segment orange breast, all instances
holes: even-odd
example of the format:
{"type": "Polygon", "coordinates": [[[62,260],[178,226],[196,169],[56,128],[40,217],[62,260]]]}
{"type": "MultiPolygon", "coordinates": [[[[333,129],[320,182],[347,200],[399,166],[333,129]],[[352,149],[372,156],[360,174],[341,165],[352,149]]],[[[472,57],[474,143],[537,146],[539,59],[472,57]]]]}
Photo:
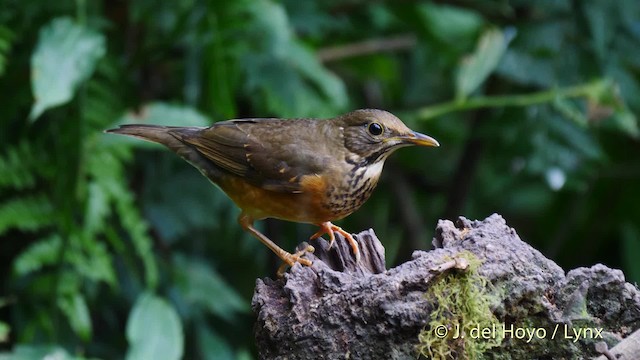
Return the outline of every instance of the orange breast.
{"type": "Polygon", "coordinates": [[[270,218],[276,218],[291,221],[315,224],[338,219],[335,214],[331,211],[324,200],[327,184],[320,176],[313,175],[302,177],[301,182],[302,192],[296,193],[279,192],[266,190],[250,184],[240,178],[232,176],[219,183],[224,192],[244,211],[255,219],[270,218]]]}

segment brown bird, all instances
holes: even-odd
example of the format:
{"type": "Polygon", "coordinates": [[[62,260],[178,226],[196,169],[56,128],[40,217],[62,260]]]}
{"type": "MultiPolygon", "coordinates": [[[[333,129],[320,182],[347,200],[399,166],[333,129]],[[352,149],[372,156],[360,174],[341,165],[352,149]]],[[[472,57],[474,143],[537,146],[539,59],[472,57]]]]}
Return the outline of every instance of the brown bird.
{"type": "Polygon", "coordinates": [[[149,125],[124,125],[106,132],[131,136],[165,145],[201,171],[209,179],[226,193],[241,210],[238,221],[243,228],[261,241],[290,266],[297,262],[309,266],[311,262],[299,253],[291,254],[278,246],[252,226],[255,220],[271,218],[318,225],[320,229],[311,238],[316,238],[328,233],[332,245],[335,231],[341,233],[349,241],[357,261],[360,255],[357,243],[350,234],[332,223],[353,213],[368,199],[378,182],[385,160],[396,149],[410,145],[440,146],[435,139],[411,130],[393,114],[380,110],[365,109],[354,111],[328,120],[306,119],[238,119],[219,122],[209,127],[173,127],[149,125]]]}

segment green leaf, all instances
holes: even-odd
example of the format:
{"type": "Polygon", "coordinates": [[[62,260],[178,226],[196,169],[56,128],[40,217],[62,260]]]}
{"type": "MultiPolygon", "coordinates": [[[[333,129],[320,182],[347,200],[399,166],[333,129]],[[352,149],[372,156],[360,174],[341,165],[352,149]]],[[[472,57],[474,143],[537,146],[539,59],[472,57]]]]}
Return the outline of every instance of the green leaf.
{"type": "Polygon", "coordinates": [[[127,339],[130,345],[127,355],[127,359],[146,360],[162,359],[163,360],[179,359],[183,356],[184,336],[181,322],[174,308],[163,299],[149,293],[142,293],[136,302],[127,322],[126,333],[127,339]]]}
{"type": "Polygon", "coordinates": [[[80,360],[83,358],[71,356],[67,351],[62,348],[57,346],[35,345],[17,345],[11,354],[0,354],[0,360],[41,360],[45,359],[66,360],[80,360]]]}
{"type": "Polygon", "coordinates": [[[145,187],[140,202],[144,205],[143,212],[151,225],[163,241],[170,244],[182,237],[192,238],[194,232],[205,231],[218,231],[228,223],[226,219],[211,215],[221,213],[227,213],[232,204],[222,192],[215,188],[198,173],[175,158],[171,154],[167,154],[162,161],[148,167],[144,176],[151,176],[163,179],[163,181],[150,183],[145,187]],[[182,189],[178,192],[174,189],[182,189]]]}
{"type": "MultiPolygon", "coordinates": [[[[122,157],[128,157],[130,151],[123,151],[128,147],[106,146],[94,150],[86,163],[87,171],[100,188],[103,195],[115,203],[115,212],[118,216],[123,227],[129,236],[137,254],[141,258],[145,271],[147,287],[153,288],[157,285],[158,277],[157,265],[152,248],[152,240],[148,233],[148,227],[135,204],[135,196],[129,188],[122,163],[122,157]]],[[[87,226],[101,226],[100,210],[93,219],[93,215],[88,220],[87,226]]],[[[103,261],[104,270],[111,269],[111,265],[103,261]]],[[[111,138],[117,138],[117,136],[104,136],[111,138]]],[[[104,252],[96,247],[95,251],[104,252]]],[[[95,205],[100,207],[105,204],[95,205]]],[[[100,257],[101,259],[109,257],[100,257]]]]}
{"type": "Polygon", "coordinates": [[[246,36],[256,49],[251,56],[241,58],[246,74],[246,89],[251,98],[267,111],[285,117],[313,117],[332,116],[343,110],[347,103],[348,98],[345,86],[341,80],[322,66],[314,53],[297,41],[291,29],[286,12],[281,4],[268,0],[254,1],[251,10],[253,25],[247,32],[246,36]]]}
{"type": "Polygon", "coordinates": [[[5,154],[0,157],[0,189],[7,187],[11,187],[18,190],[33,187],[35,183],[35,173],[38,167],[37,161],[34,158],[34,149],[26,140],[13,147],[8,148],[5,154]]]}
{"type": "Polygon", "coordinates": [[[73,331],[84,341],[89,341],[92,333],[92,322],[90,316],[88,307],[84,297],[80,293],[75,293],[70,296],[60,297],[57,302],[58,306],[66,316],[73,331]]]}
{"type": "Polygon", "coordinates": [[[33,243],[16,258],[13,264],[14,270],[17,275],[22,276],[38,270],[45,266],[54,264],[58,259],[62,242],[59,235],[55,234],[45,239],[42,239],[33,243]]]}
{"type": "Polygon", "coordinates": [[[199,325],[196,332],[201,359],[222,360],[234,360],[237,358],[233,356],[233,352],[231,347],[224,337],[204,325],[199,325]]]}
{"type": "Polygon", "coordinates": [[[110,202],[106,189],[102,187],[100,182],[94,181],[89,183],[88,188],[85,216],[85,222],[84,229],[86,236],[92,237],[93,236],[104,229],[106,217],[111,213],[110,202]]]}
{"type": "Polygon", "coordinates": [[[70,247],[66,249],[65,256],[66,261],[74,266],[76,272],[86,279],[90,279],[96,281],[103,281],[112,286],[116,286],[116,276],[112,264],[112,259],[104,243],[93,237],[88,237],[81,233],[78,234],[74,233],[70,235],[70,247]]]}
{"type": "Polygon", "coordinates": [[[46,110],[52,107],[64,104],[72,99],[78,86],[92,75],[97,62],[106,53],[105,36],[81,25],[75,24],[71,18],[63,17],[53,20],[41,29],[35,51],[31,58],[32,74],[31,83],[35,101],[29,116],[30,120],[34,121],[46,110]]]}
{"type": "Polygon", "coordinates": [[[8,341],[10,332],[10,326],[6,323],[2,321],[0,321],[0,343],[3,343],[8,341]]]}
{"type": "Polygon", "coordinates": [[[475,52],[464,59],[459,67],[455,81],[456,83],[456,95],[457,99],[465,99],[479,87],[488,77],[498,65],[513,35],[493,28],[486,31],[481,37],[476,48],[475,52]]]}
{"type": "Polygon", "coordinates": [[[237,294],[232,287],[225,282],[222,277],[207,265],[192,259],[188,259],[182,256],[176,256],[174,259],[174,266],[176,270],[176,282],[186,300],[192,304],[204,306],[212,313],[228,321],[232,321],[237,313],[247,313],[249,310],[244,299],[237,294]]]}
{"type": "Polygon", "coordinates": [[[618,5],[614,2],[602,1],[584,2],[584,16],[589,27],[593,49],[599,58],[604,59],[607,55],[609,44],[616,34],[616,23],[618,19],[616,12],[618,5]]]}
{"type": "Polygon", "coordinates": [[[604,120],[601,124],[602,127],[609,128],[623,133],[635,139],[640,138],[640,129],[638,125],[638,120],[635,115],[635,114],[627,110],[622,111],[618,111],[608,118],[604,120]]]}
{"type": "Polygon", "coordinates": [[[430,34],[442,42],[455,45],[473,38],[479,31],[483,23],[483,19],[478,13],[469,10],[448,5],[438,5],[430,3],[418,4],[417,13],[423,24],[427,27],[430,34]]]}
{"type": "Polygon", "coordinates": [[[640,254],[640,232],[639,232],[636,224],[626,223],[621,226],[622,243],[621,252],[621,257],[626,269],[627,281],[631,282],[640,283],[640,266],[637,260],[637,254],[640,254]]]}
{"type": "Polygon", "coordinates": [[[211,42],[206,49],[207,69],[206,79],[209,92],[209,100],[212,104],[212,109],[225,118],[232,118],[236,117],[238,111],[235,98],[237,87],[236,82],[237,72],[234,66],[233,58],[230,56],[233,50],[233,46],[224,35],[224,27],[230,20],[226,18],[224,13],[211,12],[207,19],[213,37],[211,42]]]}
{"type": "Polygon", "coordinates": [[[49,200],[44,195],[33,195],[26,196],[0,203],[0,236],[13,227],[24,231],[34,231],[50,225],[55,222],[53,208],[49,200]]]}
{"type": "Polygon", "coordinates": [[[3,25],[0,25],[0,77],[4,74],[9,57],[12,45],[12,43],[15,38],[15,34],[7,27],[3,25]]]}
{"type": "Polygon", "coordinates": [[[118,122],[122,124],[133,124],[138,123],[159,125],[166,126],[210,126],[212,122],[209,118],[199,112],[192,107],[157,102],[145,105],[139,114],[128,113],[118,122]]]}
{"type": "Polygon", "coordinates": [[[135,204],[133,193],[121,183],[119,197],[115,198],[116,202],[116,210],[124,228],[127,230],[137,254],[142,260],[145,270],[145,277],[147,286],[152,289],[155,288],[158,282],[158,273],[157,266],[152,247],[153,241],[149,235],[147,222],[144,220],[135,204]]]}
{"type": "Polygon", "coordinates": [[[552,61],[548,58],[542,57],[537,57],[521,51],[513,49],[509,49],[505,53],[496,70],[499,75],[506,77],[510,80],[526,85],[532,85],[539,86],[544,88],[553,86],[557,80],[552,61]]]}

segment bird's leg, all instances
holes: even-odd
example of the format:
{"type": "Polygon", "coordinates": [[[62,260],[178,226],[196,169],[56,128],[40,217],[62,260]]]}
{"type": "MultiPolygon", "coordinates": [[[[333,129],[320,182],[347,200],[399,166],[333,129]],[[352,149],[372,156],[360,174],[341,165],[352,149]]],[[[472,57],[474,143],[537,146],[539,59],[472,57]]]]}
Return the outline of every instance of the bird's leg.
{"type": "Polygon", "coordinates": [[[301,257],[306,251],[301,252],[294,254],[288,252],[281,248],[263,234],[253,227],[254,218],[242,212],[237,220],[244,230],[248,232],[259,240],[270,249],[289,266],[293,266],[297,262],[306,266],[311,266],[312,262],[309,260],[301,257]]]}
{"type": "MultiPolygon", "coordinates": [[[[312,253],[316,250],[313,246],[309,245],[304,249],[300,250],[293,254],[294,257],[298,257],[299,258],[306,253],[312,253]]],[[[284,274],[287,268],[292,265],[285,262],[283,262],[280,266],[277,271],[277,276],[281,278],[284,274]]]]}
{"type": "Polygon", "coordinates": [[[356,262],[360,262],[360,253],[358,244],[350,233],[347,232],[338,226],[335,225],[328,221],[316,225],[320,227],[320,228],[316,233],[311,236],[311,240],[320,237],[325,234],[328,234],[330,239],[329,242],[329,248],[331,248],[335,240],[334,231],[339,233],[345,237],[349,243],[356,258],[356,262]]]}

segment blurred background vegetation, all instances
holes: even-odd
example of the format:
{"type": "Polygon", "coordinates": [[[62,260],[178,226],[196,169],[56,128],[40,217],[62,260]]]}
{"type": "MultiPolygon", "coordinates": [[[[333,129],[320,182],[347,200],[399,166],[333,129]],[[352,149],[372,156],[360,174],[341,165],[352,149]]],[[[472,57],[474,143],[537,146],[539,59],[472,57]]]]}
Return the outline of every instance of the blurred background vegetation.
{"type": "MultiPolygon", "coordinates": [[[[197,125],[238,117],[329,117],[358,108],[375,107],[395,112],[413,129],[435,136],[443,146],[437,149],[404,149],[391,157],[378,189],[364,208],[339,224],[354,233],[372,226],[386,246],[389,267],[408,259],[413,249],[429,249],[437,219],[453,219],[459,215],[479,220],[495,212],[502,214],[525,240],[567,269],[601,262],[623,270],[630,281],[640,282],[640,144],[636,113],[640,110],[640,3],[636,0],[598,1],[593,0],[405,1],[192,0],[180,1],[1,0],[0,7],[0,346],[5,352],[0,358],[39,359],[55,353],[57,359],[86,358],[175,359],[179,358],[254,359],[250,302],[256,277],[274,276],[278,261],[265,247],[239,229],[236,207],[193,168],[162,147],[103,134],[102,130],[127,122],[197,125]]],[[[261,228],[289,251],[315,231],[306,226],[267,220],[261,228]]]]}

